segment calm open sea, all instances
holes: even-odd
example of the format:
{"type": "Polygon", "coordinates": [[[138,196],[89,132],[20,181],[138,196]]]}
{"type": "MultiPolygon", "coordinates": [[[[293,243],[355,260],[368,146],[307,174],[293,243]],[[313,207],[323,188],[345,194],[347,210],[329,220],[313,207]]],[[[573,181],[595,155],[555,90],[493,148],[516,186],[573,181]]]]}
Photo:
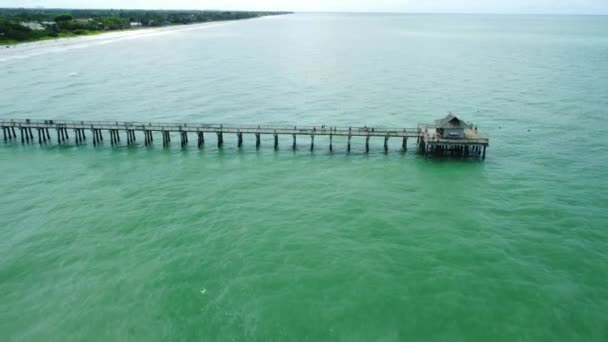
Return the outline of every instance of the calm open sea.
{"type": "Polygon", "coordinates": [[[300,139],[299,149],[293,153],[287,136],[276,153],[268,136],[257,151],[254,138],[246,135],[244,149],[236,148],[236,137],[226,135],[224,150],[218,150],[212,135],[200,151],[192,141],[189,147],[163,149],[158,135],[153,148],[143,146],[110,148],[107,137],[104,147],[84,146],[0,144],[0,339],[6,341],[392,341],[413,340],[466,341],[607,341],[608,331],[608,16],[573,16],[300,14],[128,37],[115,36],[5,49],[0,53],[0,118],[143,120],[259,124],[415,127],[418,122],[430,122],[452,111],[473,122],[492,138],[486,162],[432,161],[416,155],[399,151],[401,141],[390,141],[390,152],[384,155],[381,140],[372,141],[371,154],[364,154],[364,139],[353,139],[353,153],[346,155],[346,140],[336,140],[333,154],[323,139],[317,136],[315,152],[308,151],[308,139],[300,139]]]}

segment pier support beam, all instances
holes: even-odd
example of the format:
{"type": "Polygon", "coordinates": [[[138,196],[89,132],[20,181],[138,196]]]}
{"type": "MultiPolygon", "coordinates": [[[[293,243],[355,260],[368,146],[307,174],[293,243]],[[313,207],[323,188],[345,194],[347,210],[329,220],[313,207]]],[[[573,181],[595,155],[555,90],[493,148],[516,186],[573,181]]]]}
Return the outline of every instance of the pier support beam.
{"type": "Polygon", "coordinates": [[[162,131],[163,137],[163,145],[164,147],[168,147],[169,146],[171,141],[170,136],[170,132],[168,131],[162,131]]]}
{"type": "Polygon", "coordinates": [[[198,144],[197,144],[199,148],[204,145],[205,142],[204,137],[204,132],[197,132],[198,136],[198,144]]]}
{"type": "Polygon", "coordinates": [[[217,140],[218,148],[221,148],[223,144],[223,133],[221,132],[217,132],[217,136],[218,138],[217,140]]]}
{"type": "Polygon", "coordinates": [[[96,129],[96,133],[98,142],[98,144],[103,142],[103,138],[102,131],[100,129],[96,129]]]}
{"type": "Polygon", "coordinates": [[[482,160],[485,160],[486,156],[486,147],[488,147],[484,145],[483,148],[482,160]]]}
{"type": "MultiPolygon", "coordinates": [[[[187,132],[183,131],[180,131],[181,141],[181,147],[185,147],[187,145],[188,141],[187,132]]],[[[219,142],[218,143],[219,145],[219,142]]]]}
{"type": "Polygon", "coordinates": [[[144,130],[145,147],[146,146],[151,146],[153,143],[153,136],[152,131],[148,130],[144,130]]]}

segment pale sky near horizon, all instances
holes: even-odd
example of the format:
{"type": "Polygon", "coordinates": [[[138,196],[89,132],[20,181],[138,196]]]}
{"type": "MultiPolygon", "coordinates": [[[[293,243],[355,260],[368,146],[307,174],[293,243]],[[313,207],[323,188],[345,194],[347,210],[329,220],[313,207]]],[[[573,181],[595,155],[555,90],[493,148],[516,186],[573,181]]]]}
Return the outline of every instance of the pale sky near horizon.
{"type": "Polygon", "coordinates": [[[335,12],[429,12],[452,13],[537,13],[560,14],[608,14],[608,0],[248,0],[117,0],[0,0],[0,7],[36,7],[59,8],[131,8],[154,9],[215,9],[238,10],[271,10],[335,12]]]}

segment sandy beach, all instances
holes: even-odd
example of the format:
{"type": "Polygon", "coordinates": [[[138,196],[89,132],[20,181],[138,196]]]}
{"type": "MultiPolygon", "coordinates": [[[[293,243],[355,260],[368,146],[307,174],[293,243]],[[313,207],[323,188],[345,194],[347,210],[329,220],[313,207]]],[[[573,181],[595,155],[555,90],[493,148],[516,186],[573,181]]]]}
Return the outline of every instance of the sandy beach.
{"type": "Polygon", "coordinates": [[[85,48],[90,46],[107,44],[119,41],[170,34],[181,32],[206,29],[233,24],[242,20],[233,20],[229,21],[222,21],[184,25],[177,25],[153,28],[142,28],[117,31],[113,31],[87,36],[64,38],[23,43],[12,45],[0,45],[0,63],[18,59],[23,59],[49,53],[54,53],[72,49],[85,48]]]}

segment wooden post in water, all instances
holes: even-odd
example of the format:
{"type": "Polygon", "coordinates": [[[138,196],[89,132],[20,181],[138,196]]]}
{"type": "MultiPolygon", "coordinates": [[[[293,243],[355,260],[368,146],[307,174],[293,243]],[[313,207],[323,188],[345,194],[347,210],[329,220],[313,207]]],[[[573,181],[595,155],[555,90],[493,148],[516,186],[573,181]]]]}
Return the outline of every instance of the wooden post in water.
{"type": "Polygon", "coordinates": [[[274,137],[274,149],[277,150],[278,150],[278,143],[279,145],[278,139],[278,135],[275,130],[274,137]]]}
{"type": "Polygon", "coordinates": [[[295,151],[296,149],[296,134],[294,134],[292,135],[293,139],[292,149],[295,151]]]}
{"type": "Polygon", "coordinates": [[[315,135],[313,135],[315,134],[311,135],[311,143],[310,150],[313,151],[314,149],[314,141],[315,135]]]}
{"type": "Polygon", "coordinates": [[[402,147],[404,151],[407,151],[407,137],[404,137],[403,140],[402,147]]]}
{"type": "Polygon", "coordinates": [[[220,132],[217,132],[217,138],[218,136],[217,142],[218,148],[221,148],[223,144],[223,134],[220,130],[220,132]]]}
{"type": "Polygon", "coordinates": [[[198,145],[199,149],[203,144],[204,146],[204,134],[201,130],[201,132],[198,132],[198,145]]]}
{"type": "Polygon", "coordinates": [[[237,135],[237,140],[238,140],[237,144],[239,148],[241,148],[243,143],[242,132],[238,132],[237,135]]]}
{"type": "Polygon", "coordinates": [[[389,135],[385,136],[384,143],[384,149],[385,153],[388,152],[388,144],[389,136],[387,136],[389,135]]]}
{"type": "Polygon", "coordinates": [[[260,138],[260,133],[257,133],[255,134],[256,138],[256,148],[259,148],[261,143],[260,138]]]}
{"type": "Polygon", "coordinates": [[[369,151],[369,146],[370,136],[369,135],[367,136],[366,137],[365,145],[366,153],[370,152],[369,151]]]}
{"type": "MultiPolygon", "coordinates": [[[[331,153],[333,150],[333,134],[330,133],[330,142],[329,149],[331,153]]],[[[330,129],[331,131],[331,128],[330,129]]]]}

